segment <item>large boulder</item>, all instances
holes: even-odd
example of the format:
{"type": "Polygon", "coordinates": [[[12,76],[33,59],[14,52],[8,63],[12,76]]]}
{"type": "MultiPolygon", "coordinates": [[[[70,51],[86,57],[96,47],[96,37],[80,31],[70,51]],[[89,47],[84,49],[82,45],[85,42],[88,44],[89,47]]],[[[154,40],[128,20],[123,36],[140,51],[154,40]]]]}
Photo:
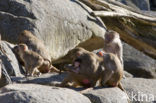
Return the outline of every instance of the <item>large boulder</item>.
{"type": "Polygon", "coordinates": [[[62,88],[53,87],[40,85],[34,84],[13,84],[5,87],[1,88],[0,93],[0,99],[1,103],[34,103],[91,103],[89,99],[81,94],[72,90],[68,89],[62,88]]]}
{"type": "Polygon", "coordinates": [[[151,11],[152,10],[154,10],[155,12],[156,8],[156,1],[154,0],[150,0],[151,11]]]}
{"type": "Polygon", "coordinates": [[[100,88],[93,90],[88,91],[90,92],[84,93],[85,97],[86,96],[90,99],[92,103],[128,103],[127,95],[121,90],[120,89],[116,87],[117,88],[100,88]]]}
{"type": "MultiPolygon", "coordinates": [[[[126,91],[130,99],[133,103],[139,102],[144,103],[148,102],[153,103],[151,102],[156,101],[156,90],[155,86],[156,80],[154,79],[133,78],[132,78],[126,78],[122,80],[122,84],[126,91]],[[154,100],[153,98],[154,95],[154,100]],[[146,99],[147,97],[147,101],[146,99]]],[[[83,94],[88,97],[92,103],[127,103],[127,96],[123,91],[116,87],[117,88],[105,87],[96,87],[92,90],[86,91],[87,92],[83,94]]],[[[46,85],[53,85],[57,83],[59,83],[63,80],[66,75],[66,73],[64,73],[60,75],[54,73],[52,74],[47,74],[41,75],[41,76],[36,78],[32,77],[26,79],[24,78],[13,77],[12,80],[17,83],[30,83],[46,85]]],[[[85,89],[83,88],[69,88],[79,92],[80,91],[85,89]]]]}
{"type": "Polygon", "coordinates": [[[1,64],[2,74],[2,78],[0,80],[0,87],[2,87],[10,83],[11,83],[10,75],[11,76],[16,76],[21,77],[24,75],[21,73],[25,73],[21,70],[23,70],[21,66],[18,65],[18,62],[13,52],[12,53],[12,49],[13,45],[5,41],[1,41],[0,47],[1,45],[0,52],[0,58],[1,62],[0,66],[1,64]]]}
{"type": "Polygon", "coordinates": [[[131,7],[142,10],[150,10],[150,5],[149,0],[117,0],[115,1],[119,1],[124,4],[131,7]]]}
{"type": "Polygon", "coordinates": [[[82,5],[76,1],[72,0],[45,0],[47,1],[39,0],[3,0],[5,1],[0,1],[0,31],[2,34],[2,38],[6,40],[11,42],[16,43],[18,42],[17,37],[20,32],[25,29],[29,30],[33,32],[35,36],[44,41],[44,43],[50,52],[52,58],[55,59],[65,55],[69,50],[80,44],[82,46],[83,46],[89,50],[91,50],[99,48],[103,46],[103,38],[105,33],[105,29],[102,27],[100,22],[96,18],[89,15],[88,11],[82,7],[86,5],[82,5]]]}
{"type": "Polygon", "coordinates": [[[124,62],[124,69],[130,73],[135,77],[153,78],[156,78],[156,60],[154,59],[152,59],[152,58],[137,50],[131,46],[125,43],[123,43],[123,52],[124,58],[123,56],[124,62]]]}
{"type": "Polygon", "coordinates": [[[22,73],[25,73],[21,70],[23,69],[19,66],[18,61],[16,58],[16,57],[12,50],[13,45],[5,41],[2,41],[0,45],[1,45],[0,56],[0,58],[2,62],[2,68],[3,68],[7,71],[10,76],[19,76],[17,77],[22,76],[23,76],[22,73]]]}
{"type": "Polygon", "coordinates": [[[92,90],[90,90],[86,93],[83,94],[88,97],[91,101],[93,103],[127,103],[127,96],[128,95],[130,103],[155,103],[156,101],[156,91],[155,84],[156,86],[156,81],[155,79],[151,79],[135,78],[125,78],[127,79],[123,79],[122,82],[123,87],[125,88],[127,94],[126,96],[125,92],[121,91],[120,89],[116,87],[117,88],[95,88],[92,90]]]}
{"type": "Polygon", "coordinates": [[[122,82],[123,85],[126,90],[127,94],[128,92],[129,97],[132,102],[133,103],[155,103],[156,101],[156,91],[155,84],[156,86],[156,81],[155,79],[151,79],[135,78],[125,78],[127,79],[123,79],[122,82]]]}
{"type": "Polygon", "coordinates": [[[61,83],[63,80],[67,75],[67,73],[60,73],[62,74],[54,73],[45,73],[47,74],[43,74],[38,77],[28,77],[27,79],[24,77],[18,77],[12,76],[11,78],[14,84],[15,83],[32,83],[36,84],[49,85],[54,85],[58,83],[61,83]]]}

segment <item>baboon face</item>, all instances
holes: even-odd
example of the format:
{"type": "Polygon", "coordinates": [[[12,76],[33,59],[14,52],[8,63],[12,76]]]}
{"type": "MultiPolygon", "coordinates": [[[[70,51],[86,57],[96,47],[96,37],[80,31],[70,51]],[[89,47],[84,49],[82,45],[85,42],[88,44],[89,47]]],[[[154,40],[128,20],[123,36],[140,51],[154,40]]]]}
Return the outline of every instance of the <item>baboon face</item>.
{"type": "Polygon", "coordinates": [[[30,39],[33,35],[30,31],[26,30],[22,31],[19,35],[19,39],[18,37],[20,43],[21,42],[27,42],[28,39],[29,41],[29,37],[30,39]]]}
{"type": "Polygon", "coordinates": [[[76,82],[76,84],[84,87],[90,87],[95,86],[95,85],[97,81],[100,77],[101,74],[98,68],[99,68],[99,60],[98,62],[99,57],[97,55],[82,48],[75,48],[72,52],[72,56],[75,58],[72,64],[73,65],[68,65],[66,66],[70,73],[69,73],[68,77],[64,79],[64,80],[61,84],[61,86],[66,86],[64,85],[71,81],[76,82]]]}
{"type": "Polygon", "coordinates": [[[80,47],[77,47],[68,53],[72,59],[74,59],[78,57],[83,54],[86,50],[80,47]]]}
{"type": "Polygon", "coordinates": [[[19,52],[18,46],[15,46],[13,49],[14,52],[18,54],[19,52]]]}
{"type": "Polygon", "coordinates": [[[28,50],[28,48],[26,44],[20,44],[19,46],[19,50],[24,51],[28,50]]]}
{"type": "Polygon", "coordinates": [[[119,38],[119,34],[117,32],[113,31],[108,31],[105,35],[105,42],[107,43],[111,43],[115,38],[119,38]]]}
{"type": "Polygon", "coordinates": [[[25,44],[20,44],[17,46],[15,46],[13,50],[15,50],[13,51],[19,55],[24,53],[23,52],[27,51],[28,49],[27,45],[25,44]]]}

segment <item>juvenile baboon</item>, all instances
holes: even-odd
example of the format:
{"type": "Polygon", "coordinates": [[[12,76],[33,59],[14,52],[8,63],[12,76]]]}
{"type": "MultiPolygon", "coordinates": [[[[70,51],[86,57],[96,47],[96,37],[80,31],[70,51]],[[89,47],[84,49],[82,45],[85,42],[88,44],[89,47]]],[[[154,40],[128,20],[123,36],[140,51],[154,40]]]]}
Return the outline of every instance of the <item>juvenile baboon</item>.
{"type": "Polygon", "coordinates": [[[24,64],[26,71],[26,75],[34,76],[37,71],[38,73],[38,68],[42,65],[44,61],[42,57],[37,53],[33,51],[29,50],[26,44],[19,44],[17,47],[18,52],[19,56],[24,63],[24,64]]]}
{"type": "Polygon", "coordinates": [[[20,44],[16,47],[16,51],[19,56],[20,59],[22,59],[20,60],[24,62],[24,65],[26,70],[26,74],[29,75],[34,76],[35,74],[39,74],[39,71],[43,73],[47,72],[45,71],[49,72],[51,69],[51,71],[54,70],[55,72],[59,72],[59,70],[55,71],[56,68],[52,67],[54,66],[49,65],[49,61],[47,60],[47,61],[41,56],[37,53],[33,51],[29,50],[26,44],[20,44]],[[48,63],[46,62],[48,61],[48,63]]]}
{"type": "Polygon", "coordinates": [[[122,66],[123,64],[123,48],[120,38],[119,34],[116,32],[111,30],[107,32],[106,31],[105,37],[104,48],[103,48],[105,52],[109,53],[113,53],[113,54],[117,55],[117,56],[121,62],[122,66]]]}
{"type": "Polygon", "coordinates": [[[45,58],[51,61],[51,57],[50,57],[49,53],[45,47],[45,46],[43,42],[44,41],[42,41],[36,37],[29,31],[27,30],[22,31],[19,35],[18,38],[19,43],[23,43],[27,45],[29,49],[33,51],[38,53],[39,54],[44,58],[45,58]]]}
{"type": "Polygon", "coordinates": [[[120,87],[121,86],[120,83],[121,80],[123,76],[123,67],[120,61],[117,56],[112,53],[105,53],[103,56],[103,61],[101,63],[101,67],[105,68],[104,69],[104,72],[103,70],[100,80],[101,78],[101,84],[102,86],[106,85],[114,87],[117,86],[119,86],[119,87],[119,88],[123,90],[124,89],[120,87]]]}
{"type": "MultiPolygon", "coordinates": [[[[42,73],[55,72],[59,73],[60,71],[52,65],[50,61],[47,59],[43,58],[44,60],[43,64],[37,69],[42,73]]],[[[18,45],[14,47],[13,50],[14,54],[15,54],[17,59],[22,66],[26,66],[23,64],[25,64],[23,60],[21,58],[19,52],[19,46],[18,45]]]]}
{"type": "Polygon", "coordinates": [[[64,65],[64,70],[67,71],[78,73],[79,73],[79,72],[81,61],[80,59],[75,59],[77,60],[74,60],[73,64],[64,65]]]}

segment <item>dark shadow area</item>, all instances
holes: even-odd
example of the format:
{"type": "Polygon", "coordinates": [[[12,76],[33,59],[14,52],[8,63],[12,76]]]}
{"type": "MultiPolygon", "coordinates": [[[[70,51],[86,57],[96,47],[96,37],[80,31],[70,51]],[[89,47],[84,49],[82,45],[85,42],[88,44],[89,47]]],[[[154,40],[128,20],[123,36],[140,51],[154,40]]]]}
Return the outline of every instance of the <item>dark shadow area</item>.
{"type": "Polygon", "coordinates": [[[62,82],[64,78],[66,75],[66,73],[59,74],[55,73],[57,74],[52,74],[48,73],[50,74],[44,74],[39,77],[26,77],[28,78],[24,77],[11,77],[13,82],[18,83],[32,83],[36,84],[49,85],[54,83],[55,82],[62,82]]]}
{"type": "Polygon", "coordinates": [[[130,61],[124,61],[124,68],[127,72],[131,73],[134,77],[138,77],[151,78],[153,77],[151,73],[149,73],[151,72],[145,69],[143,70],[144,69],[140,68],[140,64],[137,62],[132,60],[130,61]]]}
{"type": "Polygon", "coordinates": [[[14,68],[13,67],[7,57],[3,55],[1,55],[0,58],[2,60],[2,64],[3,64],[6,69],[7,67],[7,70],[6,70],[9,75],[11,76],[15,76],[15,73],[13,69],[10,68],[14,68]]]}
{"type": "Polygon", "coordinates": [[[148,1],[150,2],[150,9],[154,11],[156,11],[156,0],[152,0],[148,1]]]}

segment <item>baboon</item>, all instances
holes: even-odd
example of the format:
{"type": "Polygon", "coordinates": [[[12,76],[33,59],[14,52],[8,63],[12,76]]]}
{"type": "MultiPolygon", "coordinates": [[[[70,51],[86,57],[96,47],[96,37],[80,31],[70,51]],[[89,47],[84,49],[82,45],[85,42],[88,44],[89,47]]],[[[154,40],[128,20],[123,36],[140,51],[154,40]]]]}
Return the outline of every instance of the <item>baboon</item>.
{"type": "Polygon", "coordinates": [[[18,38],[19,42],[19,43],[23,43],[27,45],[29,49],[33,51],[38,53],[39,54],[43,57],[45,61],[43,65],[40,67],[39,68],[40,72],[44,73],[56,71],[54,72],[60,72],[58,69],[53,66],[52,65],[51,58],[48,51],[47,50],[44,45],[43,41],[42,41],[33,35],[30,31],[26,30],[25,30],[21,32],[18,38]],[[51,68],[48,69],[49,64],[50,66],[51,64],[51,68]],[[46,67],[47,69],[45,69],[46,67]]]}
{"type": "MultiPolygon", "coordinates": [[[[85,87],[93,86],[95,85],[97,80],[99,77],[98,73],[93,73],[93,69],[95,68],[95,72],[99,72],[99,73],[101,72],[97,69],[97,65],[93,65],[96,63],[96,59],[95,59],[93,55],[97,55],[93,53],[91,53],[82,48],[78,47],[69,52],[68,53],[67,55],[70,54],[69,57],[70,55],[69,59],[70,57],[73,61],[73,64],[71,65],[67,65],[66,64],[65,69],[66,67],[69,72],[68,71],[68,75],[59,86],[65,87],[63,86],[68,86],[68,82],[74,82],[74,86],[75,84],[77,85],[85,87]],[[80,65],[76,68],[75,63],[75,62],[79,62],[80,65]],[[75,71],[77,68],[79,71],[75,72],[75,71]],[[93,59],[88,59],[88,58],[92,58],[93,59]],[[89,66],[86,65],[90,64],[89,65],[89,66]],[[76,60],[78,59],[79,61],[76,60]],[[93,76],[91,75],[94,74],[93,76]]],[[[100,58],[98,56],[94,56],[96,57],[100,58]]]]}
{"type": "Polygon", "coordinates": [[[80,73],[79,72],[81,61],[80,59],[75,59],[77,60],[74,60],[73,64],[69,64],[64,66],[65,69],[63,70],[68,71],[76,73],[80,73]]]}
{"type": "Polygon", "coordinates": [[[103,57],[103,60],[101,64],[102,66],[105,70],[103,71],[100,80],[101,78],[101,84],[102,86],[106,85],[114,87],[119,86],[119,87],[122,91],[123,89],[121,86],[120,82],[123,76],[123,67],[120,61],[117,56],[112,53],[105,53],[103,57]]]}
{"type": "Polygon", "coordinates": [[[111,30],[107,32],[106,31],[105,38],[104,46],[103,50],[107,53],[112,53],[116,55],[117,55],[117,56],[121,62],[122,66],[123,64],[123,48],[120,38],[119,34],[116,32],[111,30]]]}
{"type": "MultiPolygon", "coordinates": [[[[117,86],[123,90],[123,89],[120,84],[120,80],[122,79],[123,73],[123,68],[121,63],[117,56],[112,53],[105,53],[105,55],[101,57],[97,56],[97,55],[82,48],[78,47],[73,50],[73,52],[75,56],[75,60],[78,59],[82,62],[79,62],[79,71],[77,72],[73,72],[69,71],[69,74],[60,85],[61,86],[66,86],[68,82],[70,82],[72,81],[78,85],[80,85],[84,87],[93,87],[95,86],[97,81],[100,80],[100,85],[103,86],[107,85],[110,86],[114,87],[117,86]]],[[[74,67],[72,68],[75,69],[75,65],[69,65],[65,67],[68,68],[74,67]]]]}
{"type": "MultiPolygon", "coordinates": [[[[69,70],[69,74],[68,75],[63,81],[61,84],[55,86],[60,86],[64,87],[65,86],[69,86],[68,84],[69,82],[73,82],[75,83],[71,86],[75,86],[73,87],[81,86],[89,88],[81,91],[79,92],[84,93],[87,91],[93,89],[91,88],[95,86],[96,86],[96,83],[99,79],[100,83],[99,86],[105,86],[118,87],[127,94],[120,82],[123,76],[123,67],[119,59],[116,54],[111,53],[107,53],[103,52],[103,56],[100,56],[100,57],[94,53],[88,51],[82,48],[78,47],[71,52],[73,57],[75,56],[75,59],[73,65],[66,65],[65,67],[69,69],[78,69],[78,71],[69,70]],[[92,87],[90,88],[87,87],[92,87]],[[78,58],[78,62],[77,60],[78,58]],[[76,61],[76,65],[75,63],[76,61]]],[[[127,96],[127,101],[130,102],[128,95],[127,96]]]]}
{"type": "MultiPolygon", "coordinates": [[[[37,69],[42,73],[55,72],[60,73],[60,71],[52,65],[50,61],[47,59],[43,58],[44,60],[43,64],[37,69]]],[[[21,58],[19,52],[19,46],[18,45],[14,47],[13,50],[14,54],[15,54],[17,59],[22,66],[26,66],[23,64],[25,64],[23,60],[21,58]]]]}
{"type": "Polygon", "coordinates": [[[42,57],[37,53],[30,50],[28,48],[26,44],[19,44],[17,47],[18,52],[19,56],[24,63],[24,64],[26,71],[26,76],[31,75],[29,76],[34,76],[37,71],[38,73],[38,68],[42,65],[44,61],[42,57]]]}
{"type": "Polygon", "coordinates": [[[26,71],[26,75],[29,75],[34,76],[36,73],[37,75],[41,72],[44,73],[45,71],[49,72],[49,70],[54,69],[55,73],[56,72],[59,72],[59,70],[57,70],[55,71],[56,68],[55,68],[47,63],[47,61],[41,56],[37,53],[33,51],[29,50],[26,44],[20,44],[16,47],[16,51],[19,56],[19,57],[24,64],[26,71]],[[43,70],[40,70],[41,67],[43,70]]]}
{"type": "Polygon", "coordinates": [[[44,58],[45,58],[51,61],[51,57],[50,57],[49,53],[45,47],[44,43],[42,42],[44,41],[42,41],[33,35],[30,31],[26,30],[23,31],[19,34],[18,39],[19,43],[23,43],[27,45],[29,49],[30,50],[31,50],[38,53],[39,54],[44,58]]]}

